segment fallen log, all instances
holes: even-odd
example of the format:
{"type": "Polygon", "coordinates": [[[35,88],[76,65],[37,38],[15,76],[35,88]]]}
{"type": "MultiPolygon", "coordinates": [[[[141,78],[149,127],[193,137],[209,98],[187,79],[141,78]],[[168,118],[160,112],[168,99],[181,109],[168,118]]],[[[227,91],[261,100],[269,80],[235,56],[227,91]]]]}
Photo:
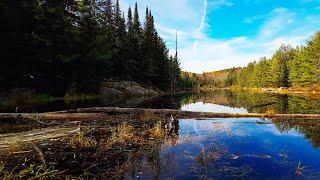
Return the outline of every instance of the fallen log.
{"type": "Polygon", "coordinates": [[[15,142],[24,143],[40,141],[44,139],[54,139],[71,135],[76,133],[80,131],[80,129],[79,128],[75,129],[74,127],[66,128],[67,127],[60,127],[56,128],[37,129],[25,132],[14,133],[6,134],[0,134],[0,150],[4,148],[9,148],[10,144],[10,143],[15,142]]]}
{"type": "MultiPolygon", "coordinates": [[[[246,118],[254,117],[263,118],[278,118],[293,119],[297,118],[312,119],[316,119],[320,120],[320,114],[278,114],[272,115],[268,114],[246,113],[242,114],[238,113],[223,113],[201,112],[183,111],[179,110],[167,109],[153,109],[131,108],[104,107],[93,107],[91,108],[82,108],[70,110],[53,112],[33,114],[27,113],[0,113],[0,121],[13,120],[22,120],[45,121],[80,121],[103,120],[110,120],[110,118],[117,116],[125,116],[129,118],[135,117],[137,119],[144,116],[148,114],[157,117],[169,117],[173,116],[180,119],[185,118],[246,118]]],[[[121,121],[120,117],[119,121],[121,121]]],[[[126,119],[128,118],[121,118],[126,119]]]]}

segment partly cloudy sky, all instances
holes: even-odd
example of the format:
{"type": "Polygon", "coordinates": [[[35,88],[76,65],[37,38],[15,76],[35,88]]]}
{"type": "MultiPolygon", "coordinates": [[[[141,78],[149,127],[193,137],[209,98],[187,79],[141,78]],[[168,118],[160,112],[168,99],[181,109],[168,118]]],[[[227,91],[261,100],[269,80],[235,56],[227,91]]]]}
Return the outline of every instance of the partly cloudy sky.
{"type": "MultiPolygon", "coordinates": [[[[256,60],[263,56],[270,57],[281,44],[291,44],[292,46],[303,45],[315,31],[320,30],[320,0],[137,0],[140,7],[141,18],[144,18],[144,7],[149,6],[153,13],[158,31],[165,41],[172,54],[174,51],[174,43],[176,30],[178,31],[179,45],[179,56],[183,70],[200,73],[207,71],[211,71],[240,66],[244,66],[251,61],[256,60]]],[[[133,6],[136,0],[120,0],[121,6],[125,12],[129,6],[133,6]]]]}

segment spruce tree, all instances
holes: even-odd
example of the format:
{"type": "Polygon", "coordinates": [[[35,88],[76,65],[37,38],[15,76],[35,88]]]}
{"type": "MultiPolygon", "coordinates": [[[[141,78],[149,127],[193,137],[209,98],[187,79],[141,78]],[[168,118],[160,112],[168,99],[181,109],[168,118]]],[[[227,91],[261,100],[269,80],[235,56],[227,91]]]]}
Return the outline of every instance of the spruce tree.
{"type": "Polygon", "coordinates": [[[0,7],[3,14],[0,18],[3,32],[1,36],[4,49],[3,58],[1,62],[0,81],[7,87],[29,87],[46,91],[52,89],[60,95],[64,95],[66,91],[70,93],[96,91],[100,86],[100,82],[108,78],[132,80],[151,85],[164,90],[169,89],[172,79],[170,72],[175,72],[175,83],[180,74],[177,70],[173,71],[179,63],[176,58],[170,62],[168,55],[168,50],[164,42],[158,34],[154,26],[154,20],[150,10],[146,8],[146,20],[143,29],[139,19],[138,4],[136,3],[133,16],[129,7],[127,22],[126,22],[119,5],[119,0],[116,0],[114,5],[112,0],[99,1],[91,0],[76,1],[72,0],[59,1],[45,0],[41,1],[32,0],[28,1],[4,1],[0,7]],[[13,54],[8,52],[19,52],[13,54]]]}
{"type": "Polygon", "coordinates": [[[288,80],[289,75],[288,62],[293,58],[292,53],[292,48],[289,46],[282,45],[274,55],[272,58],[272,61],[271,72],[273,76],[272,80],[274,88],[275,87],[289,87],[289,78],[288,80]]]}
{"type": "Polygon", "coordinates": [[[133,48],[132,51],[132,57],[134,61],[136,66],[135,65],[136,70],[134,73],[134,79],[141,82],[146,82],[146,80],[144,72],[144,63],[141,50],[142,34],[142,30],[140,21],[139,16],[138,5],[139,4],[135,3],[135,7],[133,16],[132,29],[132,33],[133,37],[131,46],[133,48]]]}
{"type": "Polygon", "coordinates": [[[127,29],[127,35],[124,43],[125,43],[124,47],[125,47],[124,57],[125,57],[127,64],[126,63],[127,68],[126,73],[127,78],[125,79],[138,81],[138,79],[137,74],[139,70],[138,67],[138,58],[136,50],[137,50],[137,41],[134,34],[133,25],[133,19],[131,7],[129,7],[128,10],[127,16],[127,21],[126,25],[127,29]]]}
{"type": "Polygon", "coordinates": [[[320,32],[316,32],[314,36],[307,42],[306,52],[311,62],[309,62],[311,65],[311,67],[308,72],[309,72],[312,77],[313,75],[313,79],[311,79],[310,83],[312,83],[312,82],[320,84],[320,32]]]}
{"type": "Polygon", "coordinates": [[[146,9],[146,14],[144,27],[143,32],[143,38],[141,44],[141,50],[143,61],[143,65],[140,67],[143,69],[144,75],[150,86],[152,82],[155,78],[156,78],[154,69],[155,71],[156,66],[155,61],[156,46],[155,42],[156,38],[154,32],[153,24],[151,14],[148,9],[147,7],[146,9]]]}
{"type": "Polygon", "coordinates": [[[115,68],[114,66],[115,74],[120,78],[124,79],[128,78],[128,74],[127,76],[126,74],[128,70],[128,63],[124,54],[126,50],[125,44],[126,38],[126,29],[125,20],[120,9],[119,2],[119,0],[117,0],[114,12],[114,24],[115,32],[114,30],[115,38],[115,55],[114,60],[115,68]]]}

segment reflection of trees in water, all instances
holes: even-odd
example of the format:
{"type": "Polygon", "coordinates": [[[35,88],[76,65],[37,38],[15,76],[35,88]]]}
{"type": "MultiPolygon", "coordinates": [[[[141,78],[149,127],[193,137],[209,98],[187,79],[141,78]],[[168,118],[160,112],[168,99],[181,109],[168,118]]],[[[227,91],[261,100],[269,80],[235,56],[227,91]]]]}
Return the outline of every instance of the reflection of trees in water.
{"type": "Polygon", "coordinates": [[[148,100],[138,105],[137,107],[149,108],[166,109],[180,109],[183,104],[182,101],[189,99],[190,95],[192,95],[193,94],[185,93],[180,93],[182,94],[166,95],[159,97],[157,97],[153,99],[148,100]]]}
{"type": "Polygon", "coordinates": [[[284,119],[273,119],[272,121],[280,132],[287,132],[293,129],[304,135],[305,138],[311,143],[313,147],[318,148],[320,147],[320,120],[311,120],[295,119],[297,120],[291,119],[288,120],[284,119]]]}
{"type": "Polygon", "coordinates": [[[137,96],[133,97],[117,96],[99,97],[91,99],[86,99],[68,102],[62,99],[48,102],[44,102],[20,100],[7,105],[0,104],[0,111],[5,112],[13,112],[17,110],[19,112],[43,112],[70,109],[82,107],[94,107],[98,106],[109,107],[136,107],[147,108],[170,109],[180,109],[182,105],[184,105],[199,102],[216,104],[238,108],[242,107],[246,109],[250,112],[264,113],[268,110],[272,110],[277,113],[313,113],[317,114],[320,113],[320,99],[313,99],[305,97],[296,96],[265,93],[234,92],[226,90],[219,90],[208,93],[185,93],[153,97],[137,96]]]}
{"type": "Polygon", "coordinates": [[[283,114],[290,113],[305,113],[316,114],[320,113],[320,100],[314,100],[304,97],[297,96],[285,95],[266,93],[257,93],[239,92],[235,92],[223,90],[221,91],[216,91],[209,93],[197,93],[189,94],[187,98],[181,99],[181,104],[184,105],[198,102],[209,103],[227,106],[235,108],[239,108],[243,107],[249,111],[247,112],[264,113],[269,110],[273,110],[274,112],[283,114]]]}
{"type": "MultiPolygon", "coordinates": [[[[144,176],[158,178],[162,172],[163,167],[163,163],[161,159],[161,148],[165,142],[176,144],[178,137],[178,127],[174,127],[178,122],[166,121],[172,122],[171,129],[165,128],[167,124],[162,124],[161,129],[162,133],[157,137],[153,129],[158,127],[156,121],[150,120],[148,121],[129,121],[128,124],[133,127],[132,131],[125,132],[130,139],[113,141],[113,144],[108,144],[109,140],[113,138],[113,128],[117,129],[118,125],[122,122],[113,122],[108,125],[102,122],[101,126],[96,124],[81,127],[81,134],[83,135],[76,138],[68,137],[59,138],[58,140],[43,140],[40,142],[34,142],[42,150],[48,165],[52,165],[61,171],[67,170],[62,175],[70,175],[87,179],[94,179],[92,178],[103,179],[109,177],[122,179],[126,177],[131,177],[144,176]],[[73,145],[76,143],[71,143],[73,138],[85,143],[88,138],[97,142],[90,146],[73,145]],[[144,126],[139,124],[143,122],[144,126]]],[[[23,153],[12,156],[8,153],[0,153],[0,160],[13,167],[19,160],[27,158],[36,165],[40,164],[37,153],[31,150],[30,153],[23,153]]],[[[120,135],[114,137],[120,138],[120,135]]],[[[166,162],[170,163],[168,158],[166,162]]]]}
{"type": "Polygon", "coordinates": [[[313,100],[296,96],[292,96],[288,101],[289,102],[288,105],[289,113],[294,113],[296,112],[314,114],[320,114],[320,100],[313,100]]]}

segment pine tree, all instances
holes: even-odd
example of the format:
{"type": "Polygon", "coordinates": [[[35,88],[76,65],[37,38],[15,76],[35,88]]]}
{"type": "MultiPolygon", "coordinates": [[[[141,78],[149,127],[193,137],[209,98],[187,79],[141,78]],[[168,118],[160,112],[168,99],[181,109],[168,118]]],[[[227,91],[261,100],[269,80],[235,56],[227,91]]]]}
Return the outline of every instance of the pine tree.
{"type": "Polygon", "coordinates": [[[115,32],[114,30],[115,38],[115,55],[114,60],[115,68],[114,66],[115,73],[119,78],[125,79],[129,76],[125,74],[128,72],[128,64],[127,59],[124,54],[126,50],[125,43],[127,34],[126,33],[126,29],[125,20],[120,9],[119,2],[119,0],[117,0],[114,12],[114,24],[115,32]]]}
{"type": "Polygon", "coordinates": [[[312,67],[309,70],[310,74],[312,74],[313,78],[310,82],[312,83],[313,82],[320,84],[320,32],[316,32],[314,36],[312,37],[310,41],[308,41],[306,49],[307,53],[308,56],[311,61],[310,63],[312,67]]]}
{"type": "Polygon", "coordinates": [[[312,58],[310,58],[307,48],[303,47],[299,47],[301,48],[297,48],[294,58],[289,64],[290,68],[290,73],[289,77],[291,82],[293,86],[309,86],[314,84],[317,83],[317,69],[315,64],[312,58]]]}
{"type": "Polygon", "coordinates": [[[140,21],[139,16],[138,5],[136,2],[135,6],[134,15],[133,13],[132,30],[132,34],[130,35],[134,36],[130,38],[132,38],[131,46],[132,50],[132,56],[135,66],[136,70],[134,73],[134,79],[141,82],[146,82],[146,78],[144,76],[144,64],[141,50],[142,34],[142,30],[140,21]]]}
{"type": "Polygon", "coordinates": [[[275,54],[272,59],[271,74],[272,72],[273,77],[272,79],[274,88],[275,87],[289,87],[289,82],[288,78],[289,74],[288,63],[292,58],[293,60],[292,48],[289,46],[282,45],[279,49],[275,54]]]}
{"type": "MultiPolygon", "coordinates": [[[[114,28],[114,19],[115,15],[114,17],[113,5],[111,0],[106,0],[105,2],[104,9],[105,23],[107,24],[105,24],[108,29],[113,30],[114,28]]],[[[117,9],[116,10],[117,12],[117,9]]]]}
{"type": "Polygon", "coordinates": [[[156,67],[155,60],[156,42],[156,38],[154,33],[154,29],[153,25],[151,12],[149,12],[148,6],[146,9],[146,14],[144,27],[143,32],[143,38],[141,44],[141,50],[143,61],[143,63],[141,67],[143,69],[144,75],[146,79],[150,86],[151,84],[153,79],[155,79],[155,71],[156,67]]]}
{"type": "Polygon", "coordinates": [[[132,33],[133,35],[133,24],[132,11],[130,6],[128,9],[127,25],[127,30],[129,34],[132,33]]]}
{"type": "Polygon", "coordinates": [[[136,1],[135,6],[135,8],[133,18],[133,24],[132,24],[135,37],[140,40],[140,39],[142,36],[142,32],[141,25],[139,17],[138,5],[136,1]]]}
{"type": "Polygon", "coordinates": [[[1,36],[4,49],[3,56],[1,63],[0,80],[5,86],[18,87],[44,88],[44,90],[52,89],[60,95],[66,92],[74,93],[78,91],[87,92],[98,90],[101,81],[108,78],[131,80],[142,82],[164,90],[169,89],[172,81],[171,72],[175,72],[175,83],[180,74],[179,70],[171,71],[179,68],[178,57],[170,62],[166,45],[157,32],[154,25],[154,20],[150,10],[146,8],[146,20],[143,29],[139,19],[138,4],[136,3],[133,16],[129,7],[127,22],[120,9],[119,0],[116,0],[114,5],[112,0],[97,1],[93,0],[85,0],[81,1],[69,0],[60,1],[46,0],[41,1],[32,0],[28,1],[3,1],[0,7],[4,15],[0,17],[3,32],[1,36]],[[8,52],[19,52],[13,54],[8,52]]]}
{"type": "Polygon", "coordinates": [[[271,61],[269,60],[265,57],[264,57],[260,59],[260,60],[256,65],[253,71],[252,76],[252,85],[255,87],[268,87],[271,85],[272,81],[272,76],[270,72],[270,67],[271,61]]]}
{"type": "Polygon", "coordinates": [[[137,74],[139,71],[138,67],[138,63],[139,53],[136,51],[140,49],[137,46],[138,42],[136,38],[135,37],[133,27],[133,19],[131,7],[128,8],[127,19],[127,24],[126,22],[127,30],[127,34],[124,47],[125,47],[126,51],[125,49],[124,55],[127,63],[127,68],[128,68],[126,73],[127,77],[126,79],[138,81],[138,77],[137,74]]]}

